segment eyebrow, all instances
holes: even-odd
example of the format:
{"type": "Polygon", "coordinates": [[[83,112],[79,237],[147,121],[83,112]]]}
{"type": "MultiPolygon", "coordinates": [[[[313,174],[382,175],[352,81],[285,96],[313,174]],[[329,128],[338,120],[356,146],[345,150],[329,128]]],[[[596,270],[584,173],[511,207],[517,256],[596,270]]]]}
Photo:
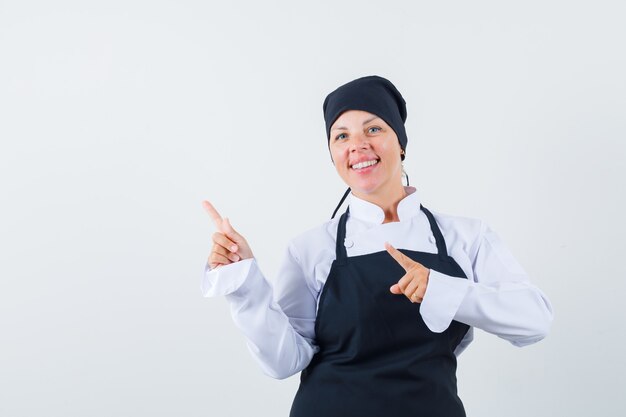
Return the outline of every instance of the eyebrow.
{"type": "MultiPolygon", "coordinates": [[[[375,116],[363,122],[363,125],[365,125],[378,118],[380,118],[377,116],[375,116]]],[[[338,126],[340,127],[335,127],[330,130],[347,130],[347,128],[343,126],[338,126]]]]}

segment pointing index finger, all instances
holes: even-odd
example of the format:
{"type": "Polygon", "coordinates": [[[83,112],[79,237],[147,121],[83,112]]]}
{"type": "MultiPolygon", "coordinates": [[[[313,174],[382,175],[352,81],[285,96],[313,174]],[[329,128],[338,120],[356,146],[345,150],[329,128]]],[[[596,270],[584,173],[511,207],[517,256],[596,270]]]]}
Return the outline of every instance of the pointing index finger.
{"type": "Polygon", "coordinates": [[[203,200],[202,205],[205,210],[211,217],[217,227],[221,230],[222,228],[222,224],[223,220],[221,216],[210,202],[206,200],[203,200]]]}
{"type": "Polygon", "coordinates": [[[410,259],[405,256],[404,254],[387,242],[385,242],[385,247],[389,254],[407,271],[409,267],[410,269],[411,264],[410,259]]]}

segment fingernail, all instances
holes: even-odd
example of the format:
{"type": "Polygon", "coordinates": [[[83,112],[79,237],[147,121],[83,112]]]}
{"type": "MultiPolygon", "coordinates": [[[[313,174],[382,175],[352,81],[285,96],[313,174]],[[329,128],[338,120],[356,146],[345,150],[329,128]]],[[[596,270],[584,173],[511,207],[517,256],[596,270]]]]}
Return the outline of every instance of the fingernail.
{"type": "Polygon", "coordinates": [[[236,252],[237,250],[237,246],[235,245],[233,245],[230,247],[231,251],[236,252]]]}

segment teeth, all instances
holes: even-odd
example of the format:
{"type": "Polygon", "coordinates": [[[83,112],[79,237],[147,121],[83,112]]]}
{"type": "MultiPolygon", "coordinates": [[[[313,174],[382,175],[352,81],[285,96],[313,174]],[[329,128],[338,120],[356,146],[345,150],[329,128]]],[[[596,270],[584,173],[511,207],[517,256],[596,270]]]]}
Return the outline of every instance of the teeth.
{"type": "Polygon", "coordinates": [[[353,169],[360,169],[374,165],[379,162],[377,161],[379,160],[370,160],[372,161],[367,161],[358,163],[352,166],[353,169]]]}

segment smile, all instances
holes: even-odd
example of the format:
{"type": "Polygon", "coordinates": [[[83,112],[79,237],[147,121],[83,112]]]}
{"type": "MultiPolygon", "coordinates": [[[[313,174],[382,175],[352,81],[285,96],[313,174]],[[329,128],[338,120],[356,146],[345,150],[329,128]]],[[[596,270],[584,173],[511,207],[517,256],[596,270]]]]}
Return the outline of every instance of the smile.
{"type": "Polygon", "coordinates": [[[351,168],[357,170],[369,167],[370,166],[372,166],[378,163],[380,161],[376,159],[376,160],[365,161],[352,165],[351,168]]]}

